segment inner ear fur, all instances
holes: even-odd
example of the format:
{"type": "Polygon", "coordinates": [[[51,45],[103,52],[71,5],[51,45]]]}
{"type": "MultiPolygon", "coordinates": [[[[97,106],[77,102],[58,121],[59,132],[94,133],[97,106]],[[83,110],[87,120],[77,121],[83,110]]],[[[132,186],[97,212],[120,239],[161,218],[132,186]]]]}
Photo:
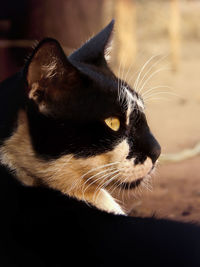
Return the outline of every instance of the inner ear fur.
{"type": "Polygon", "coordinates": [[[42,41],[35,50],[29,62],[27,69],[27,73],[26,77],[28,85],[28,97],[33,100],[38,104],[40,110],[47,110],[48,104],[54,101],[59,101],[63,96],[67,94],[68,89],[72,88],[75,83],[76,83],[78,74],[76,69],[70,63],[64,53],[60,45],[56,40],[48,38],[42,41]]]}

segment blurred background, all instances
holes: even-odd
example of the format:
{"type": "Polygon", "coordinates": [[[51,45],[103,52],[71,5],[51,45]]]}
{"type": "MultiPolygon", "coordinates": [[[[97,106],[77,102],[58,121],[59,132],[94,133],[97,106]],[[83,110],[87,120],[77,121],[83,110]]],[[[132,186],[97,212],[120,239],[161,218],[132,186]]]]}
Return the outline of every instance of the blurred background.
{"type": "Polygon", "coordinates": [[[142,94],[145,101],[147,118],[152,131],[159,141],[162,147],[162,155],[158,168],[151,183],[145,184],[144,188],[134,193],[117,196],[126,203],[126,207],[132,216],[149,216],[153,215],[186,221],[195,220],[200,221],[200,72],[200,0],[65,0],[1,0],[0,17],[0,82],[21,68],[37,41],[45,37],[52,37],[57,39],[62,45],[67,55],[104,27],[114,17],[116,21],[113,47],[110,64],[116,74],[125,79],[142,94]]]}

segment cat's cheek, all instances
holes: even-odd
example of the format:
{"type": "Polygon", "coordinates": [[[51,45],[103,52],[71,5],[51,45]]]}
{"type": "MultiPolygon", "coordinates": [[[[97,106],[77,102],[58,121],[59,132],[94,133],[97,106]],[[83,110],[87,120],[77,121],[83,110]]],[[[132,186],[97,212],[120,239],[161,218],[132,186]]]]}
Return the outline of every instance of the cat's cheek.
{"type": "Polygon", "coordinates": [[[110,158],[110,161],[113,162],[119,162],[119,165],[126,160],[126,158],[129,153],[129,145],[127,139],[125,139],[119,143],[111,152],[107,153],[110,158]]]}

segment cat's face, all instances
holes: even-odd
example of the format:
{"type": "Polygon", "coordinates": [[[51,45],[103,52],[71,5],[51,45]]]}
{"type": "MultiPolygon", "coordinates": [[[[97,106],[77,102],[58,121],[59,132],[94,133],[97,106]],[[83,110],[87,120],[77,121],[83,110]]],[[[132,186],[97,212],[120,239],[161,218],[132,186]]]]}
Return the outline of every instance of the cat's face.
{"type": "Polygon", "coordinates": [[[151,173],[160,154],[160,147],[151,133],[146,120],[143,101],[139,95],[126,82],[119,79],[110,71],[104,56],[113,26],[111,22],[106,28],[67,59],[58,43],[51,39],[44,40],[36,49],[30,61],[26,71],[28,96],[27,113],[29,131],[34,152],[37,158],[48,164],[53,162],[56,171],[63,184],[73,177],[76,182],[74,186],[84,184],[84,190],[91,187],[102,188],[120,188],[124,190],[137,187],[142,180],[151,173]]]}

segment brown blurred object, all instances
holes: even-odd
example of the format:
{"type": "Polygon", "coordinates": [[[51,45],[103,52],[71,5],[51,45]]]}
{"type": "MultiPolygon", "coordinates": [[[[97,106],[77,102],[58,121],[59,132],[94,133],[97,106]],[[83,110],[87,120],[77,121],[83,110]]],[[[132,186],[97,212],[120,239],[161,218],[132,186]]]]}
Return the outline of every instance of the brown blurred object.
{"type": "Polygon", "coordinates": [[[179,65],[180,57],[180,11],[179,0],[170,0],[170,13],[171,17],[169,23],[169,30],[171,45],[172,66],[172,70],[177,71],[180,64],[179,65]]]}
{"type": "MultiPolygon", "coordinates": [[[[139,43],[143,42],[148,40],[140,40],[141,36],[143,37],[145,31],[147,31],[147,35],[152,33],[151,39],[153,38],[153,34],[156,32],[158,25],[155,25],[152,23],[154,19],[154,12],[153,14],[149,8],[151,4],[147,1],[143,1],[133,0],[104,0],[104,21],[107,23],[113,16],[116,21],[115,29],[114,56],[112,60],[114,67],[116,65],[120,66],[122,64],[124,69],[129,68],[136,61],[136,57],[138,53],[137,43],[139,43]],[[141,18],[147,20],[145,25],[140,23],[141,18]],[[143,33],[139,33],[138,29],[144,29],[143,33]],[[147,14],[146,10],[149,10],[149,14],[147,14]],[[144,10],[146,13],[143,15],[144,10]],[[141,6],[143,10],[140,10],[141,6]],[[145,15],[147,16],[145,19],[145,15]],[[153,29],[153,25],[155,26],[153,29]]],[[[171,42],[168,48],[169,52],[171,55],[171,62],[172,70],[177,71],[180,65],[180,52],[181,44],[180,35],[181,37],[180,28],[180,22],[181,16],[180,5],[179,0],[169,0],[164,3],[165,8],[166,12],[169,16],[166,22],[167,26],[167,30],[165,34],[167,43],[171,42]]],[[[152,10],[158,14],[160,13],[154,10],[155,0],[152,3],[152,10]]],[[[162,1],[156,1],[161,5],[162,1]]]]}
{"type": "Polygon", "coordinates": [[[55,38],[59,41],[65,46],[71,48],[79,47],[80,43],[85,41],[92,35],[97,31],[100,30],[101,19],[102,15],[102,0],[75,0],[58,0],[60,1],[52,0],[31,0],[29,6],[29,29],[27,33],[27,37],[33,39],[40,39],[47,36],[55,38]]]}
{"type": "Polygon", "coordinates": [[[119,66],[123,60],[123,65],[127,67],[134,63],[135,61],[137,49],[136,38],[136,5],[134,0],[115,0],[114,2],[113,0],[114,10],[114,16],[116,20],[115,30],[116,32],[116,37],[115,35],[117,45],[115,54],[116,56],[116,62],[119,66]]]}
{"type": "Polygon", "coordinates": [[[30,1],[21,0],[17,1],[13,0],[9,0],[3,3],[2,2],[0,14],[0,81],[11,75],[17,71],[23,66],[25,58],[29,55],[36,40],[40,40],[45,37],[51,37],[57,39],[63,46],[66,53],[69,54],[74,48],[79,47],[81,43],[85,42],[89,37],[101,29],[102,7],[102,0],[78,0],[74,1],[72,0],[28,0],[30,1]]]}

